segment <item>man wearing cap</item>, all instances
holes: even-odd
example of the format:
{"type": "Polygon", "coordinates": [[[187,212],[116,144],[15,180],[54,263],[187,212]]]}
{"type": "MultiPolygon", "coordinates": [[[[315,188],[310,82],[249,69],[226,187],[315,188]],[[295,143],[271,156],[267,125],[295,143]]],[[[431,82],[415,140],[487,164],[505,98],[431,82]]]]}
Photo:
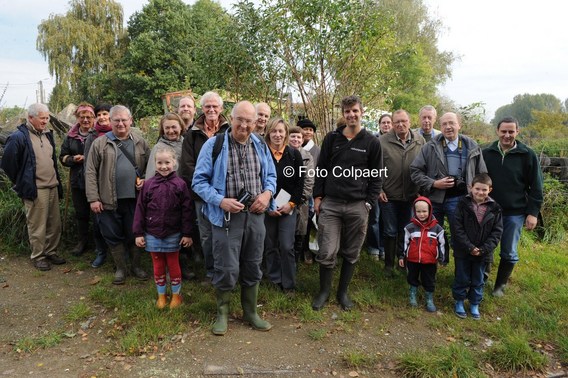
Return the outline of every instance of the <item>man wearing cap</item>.
{"type": "Polygon", "coordinates": [[[297,126],[301,127],[303,131],[304,141],[303,147],[306,151],[310,152],[312,156],[314,161],[314,165],[317,165],[320,153],[320,147],[316,145],[314,139],[314,135],[316,131],[316,126],[309,118],[305,118],[298,121],[297,126]]]}
{"type": "Polygon", "coordinates": [[[4,150],[1,166],[14,185],[12,188],[24,202],[29,240],[31,249],[31,259],[35,268],[41,271],[50,270],[52,264],[58,265],[66,263],[65,259],[58,256],[56,252],[60,241],[61,231],[61,223],[59,207],[59,200],[62,194],[62,186],[57,167],[56,150],[52,131],[46,129],[50,119],[49,109],[45,104],[35,103],[28,108],[27,122],[21,125],[8,137],[4,150]]]}

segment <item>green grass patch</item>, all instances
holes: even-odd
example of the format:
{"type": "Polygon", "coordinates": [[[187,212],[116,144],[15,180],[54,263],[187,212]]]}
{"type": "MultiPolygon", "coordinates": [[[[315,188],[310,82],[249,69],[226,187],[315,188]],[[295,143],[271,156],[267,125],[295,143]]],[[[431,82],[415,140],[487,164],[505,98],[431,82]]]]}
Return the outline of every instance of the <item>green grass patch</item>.
{"type": "Polygon", "coordinates": [[[30,353],[35,351],[39,349],[44,349],[52,347],[58,345],[62,339],[62,335],[58,332],[52,331],[36,337],[27,336],[20,339],[15,342],[14,347],[15,352],[23,352],[30,353]]]}
{"type": "Polygon", "coordinates": [[[327,329],[323,328],[319,328],[319,329],[310,330],[308,333],[309,338],[315,341],[320,341],[327,337],[328,333],[327,329]]]}
{"type": "Polygon", "coordinates": [[[370,368],[376,363],[377,359],[376,355],[371,355],[367,353],[355,350],[348,350],[342,355],[342,359],[346,366],[350,368],[370,368]]]}
{"type": "Polygon", "coordinates": [[[425,350],[417,350],[404,353],[399,360],[397,370],[404,378],[427,378],[450,377],[462,377],[473,378],[486,376],[479,370],[477,359],[471,351],[464,346],[459,344],[449,344],[451,345],[425,350]]]}
{"type": "Polygon", "coordinates": [[[519,333],[512,333],[488,350],[485,360],[498,370],[516,372],[524,370],[529,370],[544,371],[548,362],[545,356],[533,350],[530,346],[526,335],[519,333]]]}
{"type": "Polygon", "coordinates": [[[83,301],[82,301],[75,304],[71,305],[65,316],[65,319],[71,322],[75,322],[85,320],[89,318],[92,314],[91,308],[83,301]]]}

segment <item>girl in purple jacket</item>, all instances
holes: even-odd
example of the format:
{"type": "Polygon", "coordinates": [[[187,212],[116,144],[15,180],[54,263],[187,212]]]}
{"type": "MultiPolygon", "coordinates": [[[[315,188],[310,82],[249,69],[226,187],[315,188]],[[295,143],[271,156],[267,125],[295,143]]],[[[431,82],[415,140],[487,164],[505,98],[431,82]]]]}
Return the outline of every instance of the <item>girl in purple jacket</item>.
{"type": "Polygon", "coordinates": [[[180,294],[181,286],[181,271],[179,263],[179,246],[188,247],[194,243],[191,238],[192,230],[192,214],[193,210],[190,199],[190,193],[184,180],[178,177],[176,173],[177,165],[176,152],[170,147],[164,146],[157,149],[155,155],[155,162],[156,172],[155,176],[145,181],[143,188],[138,196],[133,225],[136,245],[151,253],[154,271],[154,276],[158,293],[157,308],[162,309],[167,306],[166,293],[166,267],[170,275],[172,296],[169,308],[173,309],[181,305],[182,299],[180,294]]]}

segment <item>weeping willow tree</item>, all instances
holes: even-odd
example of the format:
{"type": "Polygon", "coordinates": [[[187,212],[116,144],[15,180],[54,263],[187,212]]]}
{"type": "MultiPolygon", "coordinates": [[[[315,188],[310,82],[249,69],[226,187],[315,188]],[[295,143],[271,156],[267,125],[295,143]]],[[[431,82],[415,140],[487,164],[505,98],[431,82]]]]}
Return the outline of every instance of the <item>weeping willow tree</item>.
{"type": "Polygon", "coordinates": [[[56,84],[50,98],[50,107],[56,111],[61,109],[69,103],[85,100],[96,102],[104,97],[104,85],[115,68],[118,60],[122,55],[125,36],[123,28],[123,10],[120,4],[112,0],[71,0],[69,4],[70,8],[65,15],[52,15],[46,20],[42,21],[38,27],[38,35],[36,45],[38,50],[48,62],[48,68],[51,75],[55,76],[56,84]]]}

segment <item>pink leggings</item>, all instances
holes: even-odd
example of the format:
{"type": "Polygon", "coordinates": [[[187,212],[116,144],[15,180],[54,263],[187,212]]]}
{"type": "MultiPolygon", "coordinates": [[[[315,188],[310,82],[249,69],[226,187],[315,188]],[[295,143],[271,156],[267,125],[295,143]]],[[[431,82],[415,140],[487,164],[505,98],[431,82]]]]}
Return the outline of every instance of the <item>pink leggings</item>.
{"type": "Polygon", "coordinates": [[[156,285],[161,286],[166,286],[166,266],[169,272],[171,283],[173,285],[179,285],[181,282],[181,271],[179,263],[179,251],[174,252],[151,252],[152,262],[153,260],[154,277],[156,285]]]}

